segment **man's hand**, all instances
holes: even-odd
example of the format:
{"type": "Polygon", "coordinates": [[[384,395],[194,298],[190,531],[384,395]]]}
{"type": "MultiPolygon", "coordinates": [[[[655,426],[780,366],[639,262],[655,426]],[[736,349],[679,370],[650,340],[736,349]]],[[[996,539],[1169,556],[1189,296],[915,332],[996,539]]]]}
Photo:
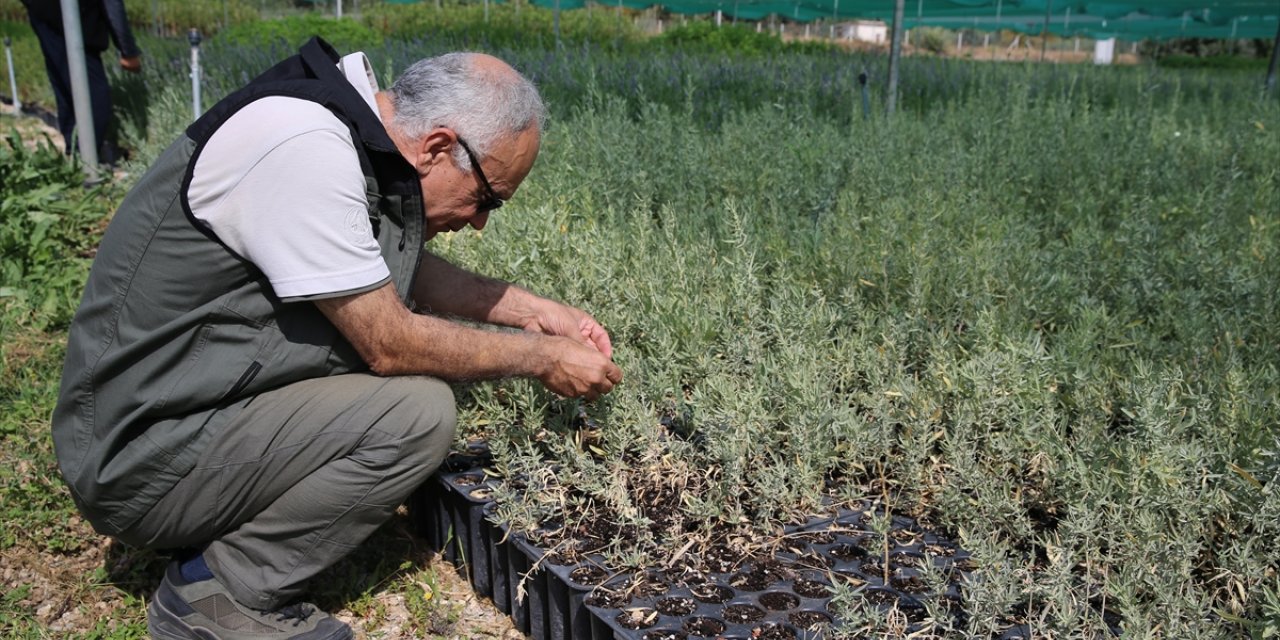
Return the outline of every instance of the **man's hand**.
{"type": "Polygon", "coordinates": [[[528,331],[569,338],[594,349],[608,359],[612,358],[612,349],[610,337],[606,330],[590,315],[578,309],[547,299],[541,299],[531,318],[524,323],[523,328],[528,331]]]}
{"type": "Polygon", "coordinates": [[[131,57],[120,57],[119,62],[121,68],[132,73],[140,73],[142,66],[141,56],[133,56],[131,57]]]}
{"type": "Polygon", "coordinates": [[[582,397],[590,401],[610,392],[617,383],[621,382],[623,375],[621,370],[593,344],[586,346],[572,338],[556,338],[543,339],[548,349],[544,359],[548,365],[536,375],[548,390],[565,397],[582,397]]]}

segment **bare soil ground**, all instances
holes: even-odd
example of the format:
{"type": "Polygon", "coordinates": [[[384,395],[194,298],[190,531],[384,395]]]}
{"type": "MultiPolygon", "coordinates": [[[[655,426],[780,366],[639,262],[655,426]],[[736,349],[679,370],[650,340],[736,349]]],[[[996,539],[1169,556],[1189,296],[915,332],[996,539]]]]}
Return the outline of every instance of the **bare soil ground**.
{"type": "Polygon", "coordinates": [[[48,142],[60,148],[64,145],[63,139],[59,131],[36,115],[29,112],[24,104],[24,114],[19,118],[11,101],[0,102],[0,135],[7,135],[11,127],[17,129],[26,146],[34,148],[41,144],[45,144],[46,135],[48,142]]]}
{"type": "MultiPolygon", "coordinates": [[[[394,640],[412,638],[489,639],[513,640],[524,637],[489,600],[478,598],[454,567],[426,548],[410,530],[407,516],[401,513],[374,535],[363,547],[315,580],[312,600],[354,628],[357,638],[394,640]]],[[[145,637],[145,606],[157,586],[167,558],[154,552],[132,549],[93,532],[88,524],[74,517],[70,527],[83,533],[84,542],[76,552],[60,553],[20,545],[0,552],[0,590],[14,610],[24,611],[25,620],[5,631],[19,637],[63,637],[83,634],[97,628],[116,638],[145,637]]]]}

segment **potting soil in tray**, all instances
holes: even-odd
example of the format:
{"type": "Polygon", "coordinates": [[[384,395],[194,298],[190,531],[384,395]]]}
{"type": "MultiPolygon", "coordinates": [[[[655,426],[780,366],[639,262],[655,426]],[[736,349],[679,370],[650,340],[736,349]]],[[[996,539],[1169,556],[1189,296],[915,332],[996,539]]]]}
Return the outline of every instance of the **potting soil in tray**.
{"type": "Polygon", "coordinates": [[[953,542],[922,529],[911,519],[894,515],[888,545],[871,534],[866,511],[846,510],[787,529],[788,550],[766,558],[747,558],[730,548],[712,547],[679,568],[622,573],[609,569],[599,555],[588,553],[554,554],[491,522],[493,480],[482,471],[489,459],[483,447],[475,447],[463,455],[453,455],[409,502],[418,533],[459,568],[480,595],[487,596],[533,640],[572,640],[737,638],[755,640],[770,638],[821,638],[824,630],[841,624],[830,604],[835,583],[861,589],[865,600],[882,609],[896,608],[916,630],[927,622],[926,601],[937,600],[958,615],[959,587],[973,568],[973,560],[953,542]],[[930,588],[923,575],[929,563],[949,580],[942,592],[930,588]]]}

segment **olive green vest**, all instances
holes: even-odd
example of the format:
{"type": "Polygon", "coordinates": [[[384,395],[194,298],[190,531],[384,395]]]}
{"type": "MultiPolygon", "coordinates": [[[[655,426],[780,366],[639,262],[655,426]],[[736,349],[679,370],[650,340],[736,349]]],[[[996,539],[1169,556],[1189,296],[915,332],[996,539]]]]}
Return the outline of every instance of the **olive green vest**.
{"type": "Polygon", "coordinates": [[[423,200],[416,170],[400,156],[379,119],[335,67],[339,57],[328,44],[315,38],[302,49],[214,107],[172,144],[126,197],[104,235],[70,332],[59,400],[53,416],[54,443],[61,470],[82,513],[101,533],[118,534],[146,513],[194,465],[207,442],[255,394],[305,379],[368,369],[366,364],[312,302],[281,302],[257,267],[228,249],[194,219],[185,198],[195,160],[212,133],[240,108],[265,95],[285,95],[320,102],[349,126],[366,176],[370,221],[397,291],[408,307],[423,244],[423,200]]]}

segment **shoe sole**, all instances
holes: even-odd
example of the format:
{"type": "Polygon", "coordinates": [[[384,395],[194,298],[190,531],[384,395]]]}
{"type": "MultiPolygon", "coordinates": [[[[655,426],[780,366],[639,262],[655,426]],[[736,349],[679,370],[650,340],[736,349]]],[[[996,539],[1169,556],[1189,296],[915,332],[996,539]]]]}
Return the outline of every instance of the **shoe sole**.
{"type": "MultiPolygon", "coordinates": [[[[175,614],[166,608],[158,601],[153,599],[147,607],[148,621],[148,630],[153,640],[220,640],[216,634],[204,628],[187,625],[175,614]]],[[[319,640],[351,640],[355,635],[349,627],[336,630],[326,638],[319,640]]]]}
{"type": "Polygon", "coordinates": [[[189,626],[182,622],[178,616],[153,599],[147,608],[148,618],[148,629],[153,640],[219,640],[217,636],[208,630],[189,626]]]}

